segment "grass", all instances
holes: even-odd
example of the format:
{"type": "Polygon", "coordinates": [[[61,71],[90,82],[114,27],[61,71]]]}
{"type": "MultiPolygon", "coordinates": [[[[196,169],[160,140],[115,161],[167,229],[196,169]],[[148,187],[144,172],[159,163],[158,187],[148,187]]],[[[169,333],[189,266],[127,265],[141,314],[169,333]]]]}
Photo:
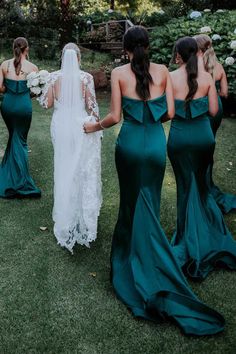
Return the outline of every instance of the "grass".
{"type": "MultiPolygon", "coordinates": [[[[235,333],[236,329],[236,301],[235,290],[236,274],[228,271],[215,271],[202,283],[194,283],[192,286],[201,299],[224,315],[227,321],[225,332],[217,336],[201,338],[189,338],[182,335],[177,327],[168,323],[159,325],[140,320],[135,320],[122,303],[116,299],[109,280],[109,258],[112,235],[117,216],[119,199],[118,185],[114,163],[114,152],[115,140],[119,130],[117,126],[105,132],[103,143],[103,189],[104,201],[99,222],[98,238],[91,248],[77,247],[73,256],[57,245],[53,233],[53,225],[51,220],[53,177],[52,161],[53,155],[50,137],[50,125],[51,111],[45,112],[34,102],[33,122],[29,137],[31,172],[38,186],[42,187],[43,197],[39,200],[0,200],[0,280],[0,354],[38,353],[43,354],[75,353],[90,354],[145,354],[164,353],[169,354],[214,353],[234,353],[236,345],[235,333]],[[44,232],[40,231],[40,226],[47,226],[48,230],[44,232]],[[91,276],[91,272],[96,272],[96,277],[91,276]]],[[[226,119],[219,130],[215,168],[215,179],[222,189],[236,193],[236,163],[235,148],[236,120],[226,119]]],[[[175,203],[175,183],[171,168],[168,162],[163,190],[161,219],[163,227],[169,236],[174,232],[176,214],[175,203]]],[[[7,140],[6,127],[0,121],[0,150],[3,151],[7,140]]],[[[224,217],[232,233],[236,236],[236,215],[232,214],[224,217]]],[[[99,98],[102,116],[108,111],[108,94],[99,98]]],[[[169,125],[164,127],[168,131],[169,125]]]]}

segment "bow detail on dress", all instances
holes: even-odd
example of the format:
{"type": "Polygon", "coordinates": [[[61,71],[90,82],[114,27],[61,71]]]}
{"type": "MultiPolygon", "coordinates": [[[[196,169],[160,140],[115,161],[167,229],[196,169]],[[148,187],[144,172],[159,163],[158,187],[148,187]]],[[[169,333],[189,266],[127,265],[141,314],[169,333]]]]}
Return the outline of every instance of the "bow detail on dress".
{"type": "Polygon", "coordinates": [[[208,98],[206,95],[205,97],[201,97],[197,99],[194,99],[188,103],[187,103],[183,100],[176,99],[175,102],[175,106],[176,116],[186,119],[196,118],[208,112],[209,106],[208,98]]]}
{"type": "Polygon", "coordinates": [[[122,104],[124,116],[128,119],[131,118],[143,124],[144,109],[146,105],[149,109],[152,115],[154,121],[156,122],[159,120],[166,114],[167,111],[166,94],[154,99],[146,101],[138,100],[140,99],[135,99],[124,96],[122,98],[122,104]]]}

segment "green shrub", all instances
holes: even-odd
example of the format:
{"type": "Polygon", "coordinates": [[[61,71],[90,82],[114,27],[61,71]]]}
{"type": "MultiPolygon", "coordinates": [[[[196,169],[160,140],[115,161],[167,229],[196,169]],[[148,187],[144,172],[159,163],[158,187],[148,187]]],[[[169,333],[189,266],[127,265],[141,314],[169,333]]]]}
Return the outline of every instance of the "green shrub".
{"type": "Polygon", "coordinates": [[[212,31],[207,33],[211,38],[215,34],[220,35],[221,39],[213,41],[214,48],[219,61],[222,63],[226,71],[229,83],[229,93],[236,98],[236,50],[231,49],[230,44],[232,41],[236,40],[236,11],[231,11],[217,12],[213,13],[209,12],[205,13],[203,12],[201,17],[193,20],[186,16],[178,19],[174,19],[170,21],[165,25],[157,28],[151,33],[151,56],[153,61],[169,66],[172,55],[173,46],[175,41],[179,38],[186,36],[193,36],[200,33],[202,27],[209,26],[212,31]],[[233,65],[226,65],[225,60],[230,56],[234,57],[235,61],[233,65]]]}

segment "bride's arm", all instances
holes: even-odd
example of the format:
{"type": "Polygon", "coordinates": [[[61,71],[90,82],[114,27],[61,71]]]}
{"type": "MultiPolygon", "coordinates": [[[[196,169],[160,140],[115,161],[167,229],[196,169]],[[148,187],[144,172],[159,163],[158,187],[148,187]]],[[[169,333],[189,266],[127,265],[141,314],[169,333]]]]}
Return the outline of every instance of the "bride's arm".
{"type": "Polygon", "coordinates": [[[117,68],[112,71],[111,76],[111,110],[109,114],[101,121],[94,123],[85,123],[84,128],[84,129],[86,133],[90,133],[108,128],[120,122],[121,118],[121,94],[119,80],[119,69],[117,68]]]}
{"type": "Polygon", "coordinates": [[[86,73],[85,95],[85,101],[86,109],[89,115],[93,116],[98,122],[99,118],[99,108],[97,103],[95,90],[94,81],[92,75],[86,73]]]}
{"type": "Polygon", "coordinates": [[[39,101],[40,105],[44,108],[50,108],[54,106],[54,101],[55,93],[57,97],[57,95],[58,87],[57,89],[58,84],[57,86],[60,76],[60,71],[56,72],[53,72],[50,74],[47,82],[43,89],[43,91],[42,93],[37,100],[39,101]]]}
{"type": "Polygon", "coordinates": [[[47,100],[47,107],[45,108],[49,108],[53,107],[54,103],[53,87],[52,85],[51,85],[48,90],[46,98],[47,100]]]}

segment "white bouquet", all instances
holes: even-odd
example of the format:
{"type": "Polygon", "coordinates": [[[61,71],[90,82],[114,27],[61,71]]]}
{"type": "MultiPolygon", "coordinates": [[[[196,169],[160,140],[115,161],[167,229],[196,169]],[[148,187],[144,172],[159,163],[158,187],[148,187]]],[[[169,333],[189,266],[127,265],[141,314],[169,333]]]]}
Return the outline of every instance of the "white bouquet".
{"type": "Polygon", "coordinates": [[[27,75],[26,80],[27,78],[27,86],[30,90],[31,93],[37,96],[38,96],[42,93],[44,88],[48,81],[50,76],[47,70],[42,70],[38,72],[31,72],[31,73],[27,75]]]}

